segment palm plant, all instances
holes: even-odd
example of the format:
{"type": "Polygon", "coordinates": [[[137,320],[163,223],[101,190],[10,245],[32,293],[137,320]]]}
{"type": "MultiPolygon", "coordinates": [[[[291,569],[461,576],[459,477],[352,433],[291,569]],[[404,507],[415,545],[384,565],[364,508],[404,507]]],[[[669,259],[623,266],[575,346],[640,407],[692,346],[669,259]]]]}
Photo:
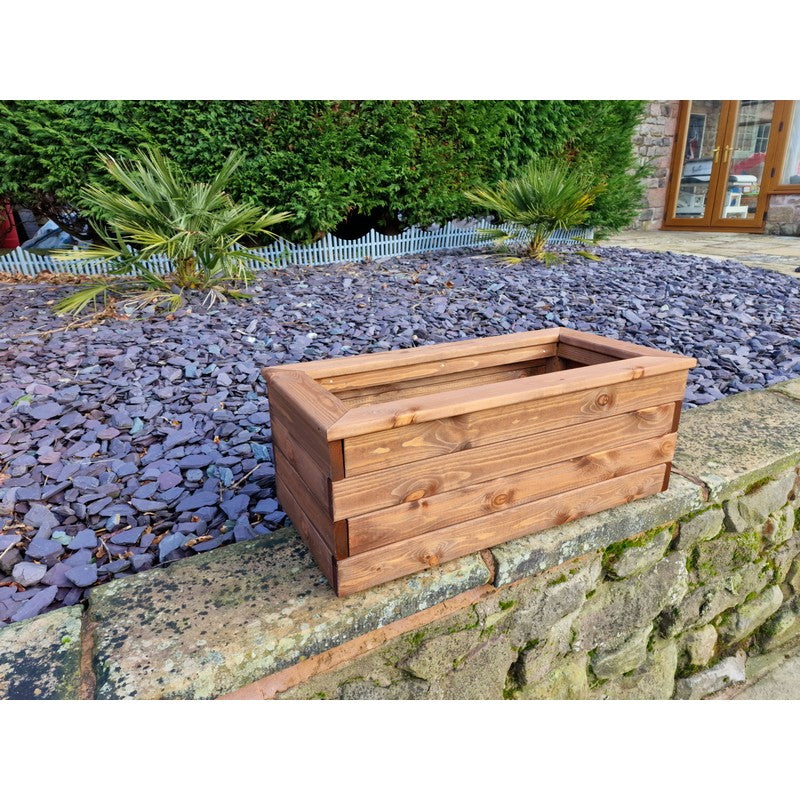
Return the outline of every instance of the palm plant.
{"type": "Polygon", "coordinates": [[[267,260],[239,247],[242,239],[263,235],[274,236],[270,228],[291,218],[290,214],[272,209],[265,211],[252,202],[234,202],[226,193],[225,188],[243,158],[233,152],[210,183],[193,182],[177,164],[165,157],[156,148],[143,148],[134,161],[117,160],[108,156],[101,157],[107,170],[124,191],[116,192],[91,184],[82,191],[82,198],[91,212],[92,225],[101,244],[82,250],[60,250],[52,254],[59,260],[95,258],[114,263],[111,274],[128,278],[103,282],[83,288],[58,303],[55,308],[58,313],[80,313],[88,305],[111,294],[132,295],[132,304],[162,306],[174,310],[181,305],[186,289],[207,292],[203,302],[209,305],[218,299],[246,297],[233,286],[238,283],[246,284],[254,276],[247,262],[267,260]],[[148,266],[148,258],[159,255],[168,257],[174,266],[174,273],[161,275],[148,266]]]}
{"type": "MultiPolygon", "coordinates": [[[[574,168],[559,158],[535,158],[527,164],[518,177],[500,182],[495,189],[481,188],[466,192],[466,196],[477,205],[495,212],[501,220],[524,230],[528,241],[522,253],[527,257],[546,260],[545,246],[554,231],[571,229],[583,224],[594,201],[605,187],[591,176],[574,168]]],[[[480,232],[487,238],[501,243],[517,237],[517,233],[508,233],[500,229],[485,229],[480,232]]]]}

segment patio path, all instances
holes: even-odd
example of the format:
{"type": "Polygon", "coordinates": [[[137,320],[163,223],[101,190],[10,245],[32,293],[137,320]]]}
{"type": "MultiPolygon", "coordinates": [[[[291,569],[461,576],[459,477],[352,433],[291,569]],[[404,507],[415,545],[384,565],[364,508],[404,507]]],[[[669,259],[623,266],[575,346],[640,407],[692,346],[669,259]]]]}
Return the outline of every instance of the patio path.
{"type": "Polygon", "coordinates": [[[721,259],[733,259],[749,266],[769,269],[800,278],[800,272],[795,271],[800,267],[800,237],[763,235],[742,233],[686,231],[653,231],[631,230],[615,234],[603,244],[610,246],[626,247],[652,251],[665,251],[721,259]]]}

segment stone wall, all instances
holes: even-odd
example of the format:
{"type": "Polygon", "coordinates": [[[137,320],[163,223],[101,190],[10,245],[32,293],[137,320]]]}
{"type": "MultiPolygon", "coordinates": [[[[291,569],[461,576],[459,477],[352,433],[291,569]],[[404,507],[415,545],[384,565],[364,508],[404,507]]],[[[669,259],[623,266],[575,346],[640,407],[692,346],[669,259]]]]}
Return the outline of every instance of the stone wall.
{"type": "Polygon", "coordinates": [[[800,635],[800,532],[794,518],[800,501],[798,472],[793,467],[722,502],[709,504],[679,520],[577,558],[543,574],[522,579],[450,617],[407,634],[346,665],[277,695],[284,698],[591,699],[645,699],[698,698],[745,679],[745,660],[781,646],[800,635]]]}
{"type": "Polygon", "coordinates": [[[746,392],[684,413],[669,491],[554,528],[343,599],[336,598],[293,530],[227,547],[111,583],[92,591],[87,609],[64,609],[0,629],[0,696],[112,698],[594,698],[700,698],[745,682],[771,664],[775,654],[800,647],[800,378],[764,391],[746,392]]]}
{"type": "Polygon", "coordinates": [[[652,230],[660,228],[664,218],[667,187],[674,139],[676,131],[679,100],[662,100],[648,102],[643,120],[637,127],[632,140],[635,152],[640,162],[651,167],[651,175],[644,180],[645,192],[644,207],[637,220],[630,226],[635,229],[652,230]]]}
{"type": "Polygon", "coordinates": [[[796,236],[800,235],[800,194],[796,195],[772,195],[769,199],[767,218],[765,225],[765,234],[796,236]]]}

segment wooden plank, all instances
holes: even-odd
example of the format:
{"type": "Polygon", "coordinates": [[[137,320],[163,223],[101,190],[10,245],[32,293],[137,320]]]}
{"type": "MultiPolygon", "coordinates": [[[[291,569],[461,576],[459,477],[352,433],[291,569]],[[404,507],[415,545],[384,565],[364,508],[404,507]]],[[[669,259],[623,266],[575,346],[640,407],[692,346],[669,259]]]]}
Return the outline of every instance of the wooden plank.
{"type": "MultiPolygon", "coordinates": [[[[575,425],[595,419],[604,418],[683,399],[686,379],[685,371],[572,392],[568,394],[520,403],[510,407],[493,408],[360,436],[344,440],[345,471],[348,477],[436,456],[530,435],[539,432],[575,425]]],[[[550,374],[527,379],[518,379],[514,384],[548,379],[550,374]]],[[[583,372],[602,368],[607,365],[584,368],[583,372]]]]}
{"type": "Polygon", "coordinates": [[[289,516],[296,530],[311,553],[314,560],[335,591],[338,591],[338,573],[336,560],[324,541],[285,484],[282,477],[276,473],[276,489],[279,501],[283,509],[289,516]]]}
{"type": "Polygon", "coordinates": [[[304,380],[296,383],[290,373],[284,373],[277,379],[269,379],[268,386],[269,407],[271,419],[279,421],[295,443],[295,449],[304,451],[315,460],[324,474],[332,476],[331,445],[326,434],[325,428],[335,416],[336,409],[345,407],[334,397],[303,376],[304,380]],[[306,383],[314,384],[315,392],[320,392],[324,399],[318,407],[313,406],[312,396],[294,393],[295,386],[299,384],[302,389],[307,389],[306,383]],[[336,406],[332,408],[326,401],[330,399],[336,402],[336,406]]]}
{"type": "Polygon", "coordinates": [[[611,361],[620,360],[613,356],[559,342],[557,349],[558,354],[561,358],[576,362],[582,365],[591,365],[603,363],[607,363],[611,361]]]}
{"type": "Polygon", "coordinates": [[[623,475],[669,461],[673,457],[677,434],[671,433],[662,436],[612,449],[608,449],[440,494],[348,519],[348,535],[350,554],[356,554],[437,529],[445,519],[449,525],[483,517],[487,524],[492,524],[490,517],[503,510],[623,475]]]}
{"type": "Polygon", "coordinates": [[[336,481],[331,486],[334,519],[343,519],[462,488],[470,485],[587,454],[597,449],[597,443],[602,441],[604,448],[612,448],[655,437],[673,431],[674,404],[669,403],[506,441],[437,456],[410,464],[405,464],[336,481]]]}
{"type": "Polygon", "coordinates": [[[271,415],[273,449],[277,448],[291,465],[297,474],[302,476],[303,481],[326,514],[332,518],[331,484],[330,469],[325,469],[301,446],[297,446],[296,440],[292,437],[281,416],[271,415]]]}
{"type": "Polygon", "coordinates": [[[534,361],[507,364],[500,366],[494,366],[462,372],[409,381],[402,381],[358,389],[348,390],[336,393],[339,398],[348,408],[429,394],[437,392],[480,385],[542,374],[546,371],[546,359],[541,359],[534,361]]]}
{"type": "Polygon", "coordinates": [[[276,480],[279,475],[282,482],[304,513],[317,533],[331,551],[339,558],[347,557],[348,551],[347,521],[339,521],[334,523],[330,515],[294,468],[279,447],[273,446],[276,480]]]}
{"type": "Polygon", "coordinates": [[[441,360],[450,360],[503,350],[508,350],[544,344],[554,344],[558,341],[560,328],[552,328],[474,339],[463,340],[419,347],[407,348],[380,353],[351,356],[312,362],[304,362],[267,368],[270,372],[301,371],[313,379],[317,379],[384,369],[391,367],[398,368],[441,360]]]}
{"type": "Polygon", "coordinates": [[[642,382],[646,378],[669,373],[682,374],[684,381],[689,367],[695,364],[694,359],[676,358],[637,357],[625,360],[583,367],[578,371],[556,372],[523,378],[510,382],[461,389],[414,398],[349,409],[346,414],[328,428],[328,440],[343,439],[430,421],[454,417],[471,413],[553,398],[589,389],[602,389],[601,394],[607,394],[613,385],[642,382]]]}
{"type": "Polygon", "coordinates": [[[488,367],[512,363],[543,359],[556,355],[556,343],[544,343],[510,349],[505,349],[453,358],[432,358],[421,363],[406,365],[396,365],[392,362],[395,351],[384,353],[384,360],[381,368],[343,375],[315,377],[321,387],[338,395],[345,390],[363,388],[457,373],[488,367]]]}
{"type": "Polygon", "coordinates": [[[290,370],[282,371],[269,367],[261,370],[267,382],[267,390],[272,404],[281,406],[285,411],[291,409],[293,418],[300,419],[308,428],[321,434],[325,438],[338,438],[326,436],[328,428],[345,414],[347,409],[334,395],[326,391],[302,372],[290,370]]]}
{"type": "Polygon", "coordinates": [[[338,593],[342,596],[404,576],[498,544],[656,493],[660,490],[667,465],[659,465],[633,473],[498,512],[489,523],[482,518],[454,525],[350,557],[338,562],[338,593]]]}
{"type": "Polygon", "coordinates": [[[559,342],[566,345],[572,345],[587,350],[593,350],[598,353],[606,354],[618,359],[625,359],[635,357],[645,357],[649,356],[686,359],[686,356],[626,342],[614,340],[607,337],[591,333],[572,330],[565,328],[560,328],[559,342]]]}

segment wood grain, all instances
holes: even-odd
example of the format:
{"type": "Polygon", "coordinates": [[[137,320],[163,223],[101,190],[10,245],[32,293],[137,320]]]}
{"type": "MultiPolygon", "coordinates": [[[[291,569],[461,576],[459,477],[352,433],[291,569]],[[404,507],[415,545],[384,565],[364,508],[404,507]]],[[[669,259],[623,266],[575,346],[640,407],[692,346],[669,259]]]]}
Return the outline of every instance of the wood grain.
{"type": "Polygon", "coordinates": [[[563,492],[600,482],[669,461],[673,457],[677,434],[671,433],[660,437],[593,453],[444,493],[417,501],[350,518],[348,522],[349,551],[352,555],[440,528],[444,519],[450,525],[483,517],[487,525],[493,523],[489,517],[504,510],[546,497],[554,497],[563,492]]]}
{"type": "Polygon", "coordinates": [[[695,361],[686,368],[690,368],[696,365],[695,360],[682,355],[617,340],[591,333],[578,331],[560,327],[559,344],[570,345],[583,349],[609,355],[617,359],[626,359],[634,357],[653,357],[682,359],[686,361],[695,361]]]}
{"type": "Polygon", "coordinates": [[[674,430],[674,404],[668,403],[567,427],[437,456],[336,481],[331,486],[334,519],[343,519],[462,488],[466,486],[583,455],[601,448],[608,449],[659,436],[674,430]]]}
{"type": "Polygon", "coordinates": [[[265,372],[301,371],[312,379],[319,379],[385,369],[390,366],[403,367],[444,359],[448,360],[544,344],[554,344],[558,341],[561,328],[551,328],[475,339],[461,340],[419,347],[406,348],[379,353],[360,355],[271,367],[267,368],[265,372]]]}
{"type": "MultiPolygon", "coordinates": [[[[493,408],[346,439],[344,445],[345,473],[348,477],[440,455],[465,450],[606,417],[682,399],[685,389],[686,371],[624,382],[516,404],[510,407],[493,408]]],[[[547,380],[550,374],[512,382],[517,384],[530,380],[547,380]]],[[[581,371],[600,369],[608,365],[598,365],[581,371]]],[[[479,387],[470,391],[481,391],[479,387]]]]}
{"type": "Polygon", "coordinates": [[[302,372],[292,370],[280,371],[276,368],[267,368],[261,372],[266,376],[268,397],[275,399],[273,404],[287,410],[291,407],[293,420],[302,424],[312,431],[321,435],[323,439],[337,437],[327,437],[327,430],[346,413],[347,409],[337,397],[321,388],[318,384],[302,372]]]}
{"type": "Polygon", "coordinates": [[[563,359],[575,362],[581,365],[591,365],[611,362],[617,360],[613,356],[595,351],[566,344],[560,342],[557,349],[558,355],[563,359]]]}
{"type": "Polygon", "coordinates": [[[314,560],[333,588],[338,594],[337,561],[322,537],[306,515],[301,506],[288,489],[284,481],[284,476],[276,472],[276,489],[279,502],[292,521],[294,527],[311,553],[314,560]]]}
{"type": "Polygon", "coordinates": [[[500,366],[495,366],[410,381],[400,381],[338,392],[337,397],[349,408],[430,394],[443,391],[500,382],[544,373],[546,369],[546,359],[516,362],[500,366]]]}
{"type": "Polygon", "coordinates": [[[389,357],[392,353],[384,353],[386,357],[383,369],[348,374],[339,376],[323,377],[315,379],[320,387],[337,395],[344,391],[383,385],[389,383],[401,382],[453,375],[483,368],[527,361],[538,360],[554,356],[556,352],[556,343],[546,343],[517,348],[464,356],[456,358],[442,358],[414,364],[395,366],[389,357]]]}
{"type": "Polygon", "coordinates": [[[280,474],[283,483],[328,548],[339,558],[345,558],[348,553],[348,539],[347,532],[348,524],[345,520],[334,522],[330,514],[322,505],[299,474],[295,470],[285,455],[278,446],[273,446],[273,451],[276,475],[280,474]]]}
{"type": "Polygon", "coordinates": [[[331,483],[330,469],[329,465],[321,466],[308,450],[302,447],[286,426],[280,413],[271,415],[272,440],[273,448],[278,447],[297,473],[302,476],[304,482],[323,510],[332,516],[331,483]]]}
{"type": "Polygon", "coordinates": [[[492,384],[350,409],[328,428],[328,440],[344,439],[430,421],[460,416],[480,411],[500,409],[533,401],[544,401],[585,390],[602,388],[624,383],[635,384],[647,378],[673,373],[686,375],[688,363],[695,364],[693,359],[639,357],[584,367],[577,371],[554,372],[497,384],[492,384]]]}
{"type": "Polygon", "coordinates": [[[349,557],[338,563],[338,593],[343,596],[459,557],[498,544],[656,493],[660,490],[666,469],[666,464],[650,468],[499,512],[489,520],[475,519],[349,557]]]}

